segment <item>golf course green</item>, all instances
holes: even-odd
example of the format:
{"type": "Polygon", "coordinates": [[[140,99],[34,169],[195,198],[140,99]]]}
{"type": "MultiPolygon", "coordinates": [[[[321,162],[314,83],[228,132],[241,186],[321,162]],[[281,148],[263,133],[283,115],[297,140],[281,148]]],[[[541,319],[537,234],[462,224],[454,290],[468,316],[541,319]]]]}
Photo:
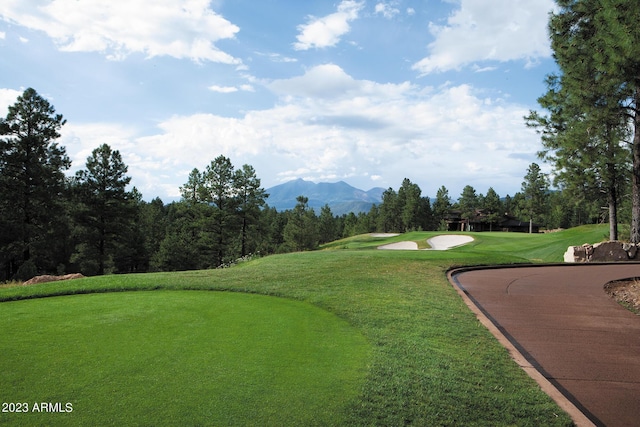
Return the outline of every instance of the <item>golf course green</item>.
{"type": "Polygon", "coordinates": [[[0,422],[25,425],[60,424],[90,425],[100,418],[102,425],[162,424],[182,425],[185,419],[194,425],[245,425],[259,419],[261,424],[276,424],[284,418],[296,425],[321,424],[339,421],[336,417],[358,394],[364,378],[368,345],[359,331],[334,315],[307,303],[265,296],[225,292],[195,291],[156,291],[79,295],[3,303],[0,315],[3,330],[0,347],[3,386],[0,395],[3,402],[27,403],[28,413],[3,413],[0,422]],[[65,412],[52,413],[36,410],[42,402],[60,403],[65,412]]]}
{"type": "Polygon", "coordinates": [[[507,426],[571,425],[571,419],[523,372],[489,332],[482,327],[446,279],[445,271],[454,266],[561,261],[566,246],[601,241],[607,232],[606,225],[583,227],[551,234],[471,233],[474,242],[445,251],[377,251],[380,244],[411,240],[421,242],[438,234],[417,232],[388,238],[376,238],[366,235],[331,243],[322,250],[263,257],[227,269],[129,275],[112,275],[26,286],[4,285],[0,289],[0,400],[7,411],[0,412],[0,425],[428,425],[507,426]]]}

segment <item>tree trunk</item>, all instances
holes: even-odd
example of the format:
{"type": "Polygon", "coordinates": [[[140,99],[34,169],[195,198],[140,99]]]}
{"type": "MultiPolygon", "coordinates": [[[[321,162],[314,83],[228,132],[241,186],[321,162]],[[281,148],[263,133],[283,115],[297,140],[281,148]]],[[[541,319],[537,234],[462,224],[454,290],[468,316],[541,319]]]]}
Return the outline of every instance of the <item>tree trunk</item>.
{"type": "MultiPolygon", "coordinates": [[[[606,164],[607,184],[608,185],[607,194],[609,213],[609,241],[618,241],[617,211],[618,209],[618,190],[617,192],[618,174],[617,166],[612,160],[606,164]]],[[[607,157],[611,159],[614,157],[615,144],[612,137],[612,132],[611,125],[607,123],[607,132],[606,136],[607,140],[607,157]]]]}
{"type": "Polygon", "coordinates": [[[241,257],[242,257],[246,256],[246,251],[247,229],[247,222],[246,213],[245,213],[242,218],[241,240],[241,257]]]}
{"type": "Polygon", "coordinates": [[[617,203],[614,201],[609,201],[609,230],[610,235],[609,239],[612,241],[618,241],[617,216],[617,203]]]}
{"type": "Polygon", "coordinates": [[[97,275],[105,275],[105,255],[106,249],[104,228],[100,232],[100,237],[98,247],[99,252],[98,257],[99,262],[98,265],[98,270],[97,275]]]}
{"type": "Polygon", "coordinates": [[[609,240],[613,241],[618,240],[618,193],[616,179],[616,165],[610,162],[607,166],[609,178],[609,189],[607,192],[607,196],[609,207],[609,240]]]}
{"type": "Polygon", "coordinates": [[[609,221],[609,240],[614,241],[618,240],[617,212],[617,192],[614,184],[612,183],[608,192],[609,221]]]}
{"type": "Polygon", "coordinates": [[[632,175],[632,215],[630,235],[630,242],[635,244],[640,243],[640,112],[638,111],[640,107],[640,87],[637,87],[634,96],[634,133],[632,147],[633,158],[632,175]]]}

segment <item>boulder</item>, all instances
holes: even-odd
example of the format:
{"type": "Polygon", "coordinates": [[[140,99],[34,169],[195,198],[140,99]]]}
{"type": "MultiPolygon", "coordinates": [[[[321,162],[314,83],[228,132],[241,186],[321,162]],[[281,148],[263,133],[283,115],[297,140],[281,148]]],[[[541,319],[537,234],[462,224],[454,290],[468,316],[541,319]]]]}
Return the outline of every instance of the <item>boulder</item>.
{"type": "Polygon", "coordinates": [[[593,262],[615,262],[634,261],[638,255],[638,245],[614,241],[600,242],[593,245],[589,244],[584,244],[581,246],[572,246],[568,248],[564,255],[564,262],[578,262],[582,263],[593,262]]]}
{"type": "Polygon", "coordinates": [[[591,261],[589,260],[593,252],[593,247],[589,244],[585,244],[581,246],[570,246],[567,250],[564,255],[564,262],[580,262],[582,263],[591,261]]]}
{"type": "Polygon", "coordinates": [[[593,245],[593,253],[590,260],[597,262],[608,262],[627,261],[629,260],[629,256],[627,252],[623,247],[623,243],[616,241],[609,241],[598,243],[593,245]]]}
{"type": "Polygon", "coordinates": [[[638,252],[638,246],[634,244],[630,243],[624,243],[623,245],[623,249],[627,252],[629,259],[635,259],[638,252]]]}

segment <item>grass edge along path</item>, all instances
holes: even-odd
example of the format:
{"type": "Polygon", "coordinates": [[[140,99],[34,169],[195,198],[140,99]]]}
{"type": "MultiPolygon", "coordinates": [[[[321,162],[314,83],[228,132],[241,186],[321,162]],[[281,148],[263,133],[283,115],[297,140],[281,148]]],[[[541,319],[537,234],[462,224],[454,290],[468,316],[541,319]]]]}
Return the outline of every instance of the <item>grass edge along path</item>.
{"type": "MultiPolygon", "coordinates": [[[[367,377],[358,399],[346,410],[347,424],[354,425],[571,425],[571,420],[511,359],[508,353],[475,318],[446,279],[445,272],[451,266],[474,264],[523,262],[528,259],[513,254],[513,247],[489,249],[469,246],[446,252],[412,251],[338,250],[290,254],[263,258],[225,270],[109,276],[79,280],[75,283],[36,284],[31,290],[0,289],[0,298],[13,299],[50,294],[162,289],[199,289],[224,290],[272,295],[308,302],[338,315],[360,330],[372,347],[367,377]]],[[[486,245],[491,236],[478,240],[475,245],[486,245]]],[[[539,243],[549,249],[549,240],[539,243]]],[[[579,235],[575,245],[585,242],[579,235]]]]}

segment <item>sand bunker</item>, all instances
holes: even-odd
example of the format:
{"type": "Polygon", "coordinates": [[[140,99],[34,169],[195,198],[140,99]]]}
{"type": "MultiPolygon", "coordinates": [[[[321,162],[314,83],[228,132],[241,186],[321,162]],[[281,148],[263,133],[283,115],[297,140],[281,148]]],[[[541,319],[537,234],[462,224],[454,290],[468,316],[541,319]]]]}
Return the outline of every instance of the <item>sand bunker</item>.
{"type": "Polygon", "coordinates": [[[431,250],[445,250],[472,242],[473,240],[472,236],[458,235],[440,235],[427,240],[427,243],[431,246],[431,250]]]}
{"type": "Polygon", "coordinates": [[[399,233],[370,233],[370,236],[376,238],[381,238],[394,237],[399,235],[399,233]]]}
{"type": "MultiPolygon", "coordinates": [[[[427,243],[432,247],[425,250],[446,250],[455,247],[460,246],[473,241],[473,237],[462,235],[439,235],[427,240],[427,243]]],[[[380,246],[377,249],[390,250],[418,250],[418,243],[411,241],[403,241],[380,246]]]]}
{"type": "Polygon", "coordinates": [[[379,245],[378,249],[391,250],[417,250],[419,245],[415,242],[411,241],[404,241],[402,242],[398,242],[380,246],[379,245]]]}

